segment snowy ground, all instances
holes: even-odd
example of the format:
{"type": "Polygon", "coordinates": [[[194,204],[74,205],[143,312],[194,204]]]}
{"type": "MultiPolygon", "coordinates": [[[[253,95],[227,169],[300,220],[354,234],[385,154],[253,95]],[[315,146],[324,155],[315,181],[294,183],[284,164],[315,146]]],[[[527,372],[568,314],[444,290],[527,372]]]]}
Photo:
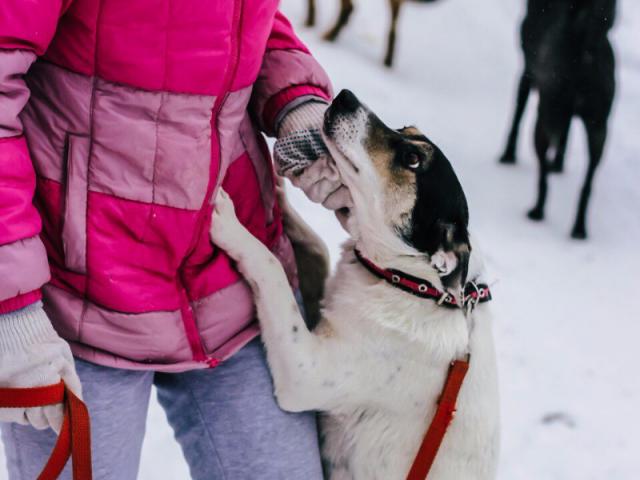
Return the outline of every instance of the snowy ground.
{"type": "MultiPolygon", "coordinates": [[[[591,238],[581,244],[568,238],[586,165],[583,128],[575,123],[568,150],[566,174],[552,178],[547,218],[543,224],[532,224],[523,214],[534,202],[536,166],[531,139],[534,108],[530,108],[521,137],[518,167],[501,167],[497,163],[511,115],[521,62],[516,30],[523,11],[524,0],[446,1],[433,5],[406,4],[402,12],[396,66],[391,72],[381,67],[387,19],[386,0],[362,0],[351,23],[336,46],[319,41],[319,34],[334,18],[337,1],[320,0],[320,29],[299,31],[335,81],[336,89],[350,88],[393,126],[416,124],[438,144],[454,164],[469,198],[474,236],[482,245],[495,278],[496,335],[501,379],[503,430],[500,478],[507,480],[576,480],[599,479],[628,480],[640,479],[640,413],[640,377],[635,368],[637,339],[640,334],[640,282],[633,274],[640,270],[640,226],[637,157],[640,150],[638,131],[640,104],[640,7],[635,0],[620,0],[617,25],[612,35],[617,53],[619,87],[606,154],[596,180],[589,223],[591,238]]],[[[159,406],[151,404],[140,479],[188,479],[188,473],[159,406]]],[[[294,202],[329,244],[334,260],[344,236],[332,216],[292,191],[294,202]]],[[[283,7],[295,25],[302,24],[305,0],[285,0],[283,7]]]]}

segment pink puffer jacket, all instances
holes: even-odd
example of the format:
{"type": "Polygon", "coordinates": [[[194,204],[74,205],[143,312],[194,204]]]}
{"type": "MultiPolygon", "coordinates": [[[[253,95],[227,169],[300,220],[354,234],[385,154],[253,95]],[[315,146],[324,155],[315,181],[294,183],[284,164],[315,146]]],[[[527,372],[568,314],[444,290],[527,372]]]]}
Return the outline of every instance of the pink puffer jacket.
{"type": "Polygon", "coordinates": [[[274,191],[273,167],[260,130],[271,134],[276,118],[307,96],[331,97],[328,77],[293,33],[289,23],[277,10],[277,0],[0,0],[0,312],[20,308],[38,299],[42,290],[46,310],[57,330],[80,358],[115,367],[175,371],[211,366],[229,356],[258,334],[250,292],[226,255],[212,246],[208,235],[212,197],[222,185],[234,200],[241,221],[280,257],[293,278],[295,269],[290,244],[283,234],[274,191]]]}

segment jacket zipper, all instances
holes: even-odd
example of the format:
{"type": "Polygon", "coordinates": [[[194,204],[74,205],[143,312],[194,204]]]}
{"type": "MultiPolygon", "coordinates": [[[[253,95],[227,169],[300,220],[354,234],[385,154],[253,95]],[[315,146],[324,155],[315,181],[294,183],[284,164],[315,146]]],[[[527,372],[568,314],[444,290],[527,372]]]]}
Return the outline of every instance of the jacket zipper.
{"type": "MultiPolygon", "coordinates": [[[[243,9],[243,0],[234,0],[232,31],[231,57],[225,75],[225,79],[221,93],[214,104],[211,121],[212,141],[212,148],[215,141],[215,158],[211,162],[209,182],[196,229],[192,245],[186,257],[195,249],[199,236],[198,234],[203,227],[211,200],[216,190],[216,185],[221,168],[221,148],[218,136],[218,115],[229,95],[229,91],[236,76],[239,63],[241,36],[241,24],[243,9]],[[217,169],[214,169],[214,164],[217,159],[217,169]]],[[[182,305],[181,312],[187,337],[194,360],[206,363],[211,368],[218,366],[220,362],[217,358],[207,355],[198,330],[188,296],[182,282],[178,279],[182,305]]]]}

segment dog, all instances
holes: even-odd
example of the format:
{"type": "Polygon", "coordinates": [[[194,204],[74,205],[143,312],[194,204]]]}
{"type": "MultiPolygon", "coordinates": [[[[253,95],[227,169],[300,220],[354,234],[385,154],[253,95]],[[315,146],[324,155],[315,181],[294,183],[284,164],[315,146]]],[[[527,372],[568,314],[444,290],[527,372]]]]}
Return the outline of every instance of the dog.
{"type": "MultiPolygon", "coordinates": [[[[392,66],[394,58],[396,38],[396,28],[401,6],[405,0],[389,0],[391,16],[391,22],[388,34],[387,50],[384,62],[385,66],[390,67],[392,66]]],[[[341,0],[340,12],[337,20],[335,24],[324,36],[325,40],[331,41],[335,41],[342,30],[347,23],[354,9],[353,0],[341,0]]],[[[305,24],[310,27],[315,25],[316,9],[316,0],[308,0],[307,18],[305,24]]],[[[422,3],[432,3],[437,0],[413,0],[411,1],[422,3]]]]}
{"type": "MultiPolygon", "coordinates": [[[[211,234],[212,241],[230,255],[253,290],[278,404],[286,411],[320,410],[321,451],[327,479],[397,480],[406,478],[437,407],[451,360],[470,357],[470,367],[458,397],[457,414],[445,436],[428,476],[430,480],[487,480],[495,477],[499,438],[497,375],[489,306],[479,302],[474,309],[444,308],[443,299],[464,303],[464,286],[482,281],[484,273],[479,251],[472,248],[468,227],[468,210],[465,195],[449,161],[433,142],[413,127],[391,130],[349,91],[344,91],[334,99],[324,118],[323,137],[354,200],[345,225],[350,234],[334,275],[327,281],[320,321],[312,332],[307,328],[282,267],[270,251],[238,222],[230,198],[221,190],[215,202],[211,234]],[[431,284],[438,292],[438,301],[420,296],[401,285],[400,276],[431,284]],[[395,273],[386,281],[373,273],[377,268],[395,273]]],[[[281,200],[286,232],[293,243],[312,252],[304,258],[325,263],[316,269],[326,272],[326,250],[315,233],[281,200]]]]}
{"type": "Polygon", "coordinates": [[[505,150],[499,161],[508,164],[515,163],[516,145],[519,127],[531,88],[539,92],[538,114],[535,129],[535,147],[539,165],[538,200],[528,214],[529,218],[536,221],[543,220],[549,173],[563,171],[567,141],[572,118],[579,117],[585,125],[588,141],[589,163],[579,202],[577,214],[571,236],[577,239],[587,238],[586,217],[595,172],[600,162],[607,136],[607,124],[615,92],[615,62],[613,50],[607,35],[614,23],[616,0],[529,0],[526,16],[522,24],[521,39],[525,65],[519,84],[515,114],[505,150]]]}

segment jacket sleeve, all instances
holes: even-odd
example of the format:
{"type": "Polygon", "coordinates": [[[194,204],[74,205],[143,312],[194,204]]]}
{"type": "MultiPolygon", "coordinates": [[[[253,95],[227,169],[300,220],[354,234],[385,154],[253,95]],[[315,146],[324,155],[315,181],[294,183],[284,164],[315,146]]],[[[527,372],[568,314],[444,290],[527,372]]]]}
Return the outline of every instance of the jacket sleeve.
{"type": "Polygon", "coordinates": [[[32,303],[40,298],[39,288],[49,280],[49,269],[45,249],[39,237],[41,220],[33,202],[36,178],[19,116],[29,97],[29,92],[23,77],[37,57],[44,53],[54,34],[59,18],[72,0],[0,0],[0,314],[19,309],[32,303]]]}
{"type": "Polygon", "coordinates": [[[328,101],[332,98],[332,87],[328,76],[306,47],[296,36],[291,25],[282,13],[277,11],[259,75],[254,87],[251,107],[255,118],[264,132],[270,135],[274,135],[277,119],[282,117],[283,112],[290,110],[294,106],[312,98],[328,101]]]}

